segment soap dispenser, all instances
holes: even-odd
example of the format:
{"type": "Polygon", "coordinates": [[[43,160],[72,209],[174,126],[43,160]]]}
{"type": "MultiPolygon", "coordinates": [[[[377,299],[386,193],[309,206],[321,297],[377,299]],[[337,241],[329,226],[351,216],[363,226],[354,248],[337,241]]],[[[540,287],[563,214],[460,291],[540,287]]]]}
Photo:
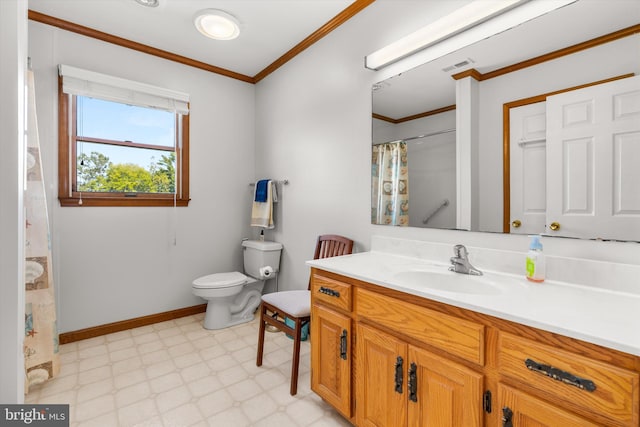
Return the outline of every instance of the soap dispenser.
{"type": "Polygon", "coordinates": [[[545,277],[545,257],[542,251],[543,249],[541,242],[541,235],[534,235],[529,237],[531,238],[529,249],[526,258],[526,278],[531,281],[539,283],[544,281],[545,277]]]}

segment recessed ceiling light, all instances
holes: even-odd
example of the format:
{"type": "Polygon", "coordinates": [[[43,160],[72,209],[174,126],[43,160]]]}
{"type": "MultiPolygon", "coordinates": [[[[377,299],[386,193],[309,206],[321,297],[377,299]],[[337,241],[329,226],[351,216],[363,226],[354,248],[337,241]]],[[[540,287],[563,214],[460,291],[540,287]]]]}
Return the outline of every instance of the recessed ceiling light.
{"type": "Polygon", "coordinates": [[[158,0],[134,0],[138,3],[144,6],[149,7],[156,7],[159,5],[160,1],[158,0]]]}
{"type": "Polygon", "coordinates": [[[194,18],[194,23],[199,32],[208,37],[218,40],[231,40],[237,38],[240,32],[240,25],[238,20],[233,16],[223,11],[215,9],[205,9],[197,13],[194,18]]]}

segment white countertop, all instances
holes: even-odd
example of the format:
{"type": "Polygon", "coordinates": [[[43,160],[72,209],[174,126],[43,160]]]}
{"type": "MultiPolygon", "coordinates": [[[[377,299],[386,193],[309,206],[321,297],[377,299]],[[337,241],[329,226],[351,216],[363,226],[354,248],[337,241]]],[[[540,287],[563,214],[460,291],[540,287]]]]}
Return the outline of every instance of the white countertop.
{"type": "Polygon", "coordinates": [[[484,275],[479,278],[448,271],[448,264],[372,251],[350,255],[309,261],[307,265],[399,291],[541,329],[635,355],[640,356],[640,295],[554,281],[546,281],[539,284],[530,282],[521,276],[483,270],[484,275]],[[429,271],[434,272],[434,281],[439,278],[471,281],[484,280],[492,283],[497,291],[492,294],[457,292],[431,288],[415,280],[402,279],[403,272],[429,271]],[[452,275],[457,277],[444,277],[452,275]]]}

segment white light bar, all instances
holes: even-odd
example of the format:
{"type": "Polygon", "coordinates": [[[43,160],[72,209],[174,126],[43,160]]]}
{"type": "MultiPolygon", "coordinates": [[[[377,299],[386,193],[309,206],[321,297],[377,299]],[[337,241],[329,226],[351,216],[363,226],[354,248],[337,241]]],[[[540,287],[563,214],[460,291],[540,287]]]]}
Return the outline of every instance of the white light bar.
{"type": "Polygon", "coordinates": [[[578,0],[476,0],[444,17],[409,35],[365,57],[365,67],[374,70],[378,70],[408,56],[435,46],[440,42],[458,35],[455,42],[451,40],[446,49],[436,49],[437,55],[432,58],[426,53],[426,60],[430,60],[447,54],[499,33],[549,12],[572,3],[578,0]]]}

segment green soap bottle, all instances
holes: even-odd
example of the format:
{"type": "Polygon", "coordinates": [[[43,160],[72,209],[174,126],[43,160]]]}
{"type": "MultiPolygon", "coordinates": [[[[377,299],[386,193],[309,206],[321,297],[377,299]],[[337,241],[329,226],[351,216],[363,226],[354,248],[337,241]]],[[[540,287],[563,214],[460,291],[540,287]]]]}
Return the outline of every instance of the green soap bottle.
{"type": "Polygon", "coordinates": [[[528,253],[526,257],[526,278],[531,281],[539,283],[545,281],[545,272],[546,268],[545,263],[545,257],[542,250],[541,237],[540,235],[532,235],[528,253]]]}

